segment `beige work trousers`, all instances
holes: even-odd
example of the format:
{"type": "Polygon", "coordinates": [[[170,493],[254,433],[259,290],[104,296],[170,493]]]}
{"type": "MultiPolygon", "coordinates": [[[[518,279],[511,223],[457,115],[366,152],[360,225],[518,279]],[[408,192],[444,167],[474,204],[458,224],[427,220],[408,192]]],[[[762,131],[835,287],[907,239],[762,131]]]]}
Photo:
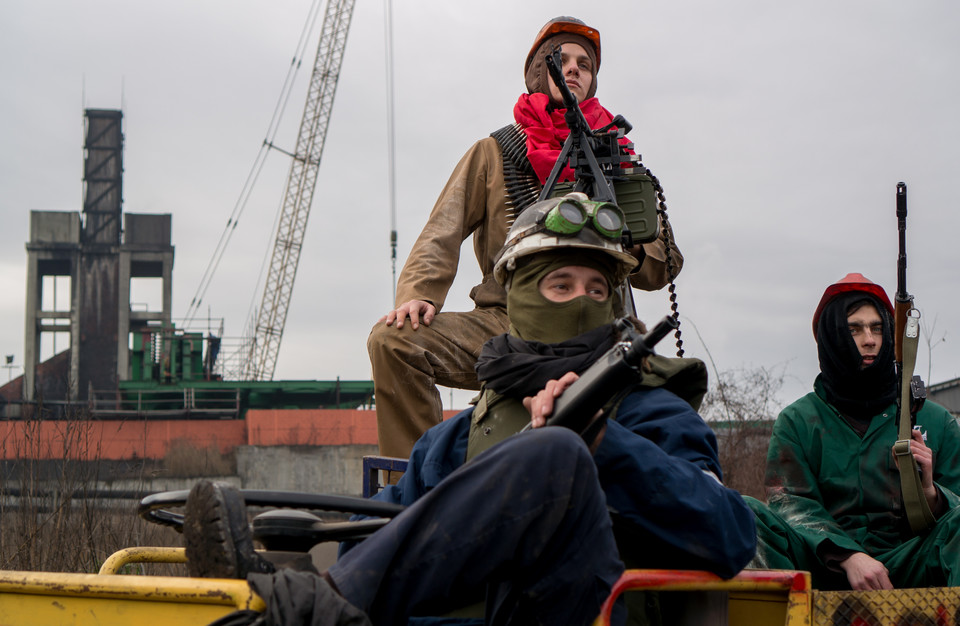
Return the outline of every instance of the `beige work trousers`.
{"type": "Polygon", "coordinates": [[[379,323],[371,330],[367,344],[373,372],[375,402],[377,414],[379,450],[382,456],[408,458],[414,443],[425,431],[442,420],[442,406],[437,384],[452,388],[480,389],[474,366],[484,343],[492,337],[507,332],[508,322],[505,307],[479,307],[469,312],[440,312],[428,326],[422,325],[414,331],[408,320],[401,329],[379,323]]]}

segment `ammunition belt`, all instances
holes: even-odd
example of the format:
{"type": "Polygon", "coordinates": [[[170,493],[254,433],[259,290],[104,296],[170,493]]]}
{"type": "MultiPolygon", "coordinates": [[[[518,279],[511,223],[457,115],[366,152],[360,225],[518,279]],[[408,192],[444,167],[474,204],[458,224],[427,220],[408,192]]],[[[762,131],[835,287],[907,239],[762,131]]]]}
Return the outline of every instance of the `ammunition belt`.
{"type": "Polygon", "coordinates": [[[489,135],[496,140],[502,153],[504,182],[506,191],[507,223],[508,229],[522,211],[537,200],[542,187],[527,158],[526,137],[518,123],[512,123],[494,132],[489,135]]]}

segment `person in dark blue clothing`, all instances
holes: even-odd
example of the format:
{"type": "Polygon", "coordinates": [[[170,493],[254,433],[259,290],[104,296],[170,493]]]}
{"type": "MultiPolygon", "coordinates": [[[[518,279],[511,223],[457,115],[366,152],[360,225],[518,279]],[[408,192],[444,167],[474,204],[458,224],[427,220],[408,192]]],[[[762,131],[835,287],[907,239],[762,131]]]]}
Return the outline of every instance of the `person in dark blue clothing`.
{"type": "Polygon", "coordinates": [[[604,419],[584,437],[566,428],[544,426],[555,399],[620,338],[612,323],[624,309],[617,291],[637,262],[620,244],[620,210],[577,193],[532,205],[513,224],[495,267],[496,279],[506,288],[510,332],[486,343],[476,368],[483,387],[475,406],[427,431],[414,446],[405,476],[374,497],[408,506],[398,517],[359,544],[344,547],[336,564],[321,574],[275,571],[253,552],[241,499],[223,484],[199,483],[188,498],[184,530],[192,575],[246,578],[267,603],[271,614],[316,624],[403,624],[410,615],[437,615],[474,599],[478,591],[486,592],[486,624],[589,624],[625,567],[696,569],[731,578],[754,557],[756,534],[753,515],[738,493],[723,486],[715,436],[689,402],[670,389],[694,388],[698,397],[706,387],[702,362],[649,356],[636,386],[621,391],[593,419],[604,419]]]}

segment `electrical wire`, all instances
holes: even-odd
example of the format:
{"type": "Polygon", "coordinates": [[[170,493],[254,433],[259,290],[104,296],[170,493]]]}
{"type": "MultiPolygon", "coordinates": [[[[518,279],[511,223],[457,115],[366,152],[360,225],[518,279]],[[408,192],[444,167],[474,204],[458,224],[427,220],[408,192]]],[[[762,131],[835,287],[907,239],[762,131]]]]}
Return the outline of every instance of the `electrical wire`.
{"type": "MultiPolygon", "coordinates": [[[[191,323],[198,313],[234,232],[246,207],[271,148],[275,148],[274,141],[291,95],[297,74],[302,64],[303,57],[309,45],[322,0],[313,0],[302,30],[269,124],[263,141],[212,255],[205,269],[185,316],[185,324],[191,323]]],[[[263,267],[261,267],[261,277],[258,281],[258,289],[263,273],[263,267]]]]}
{"type": "Polygon", "coordinates": [[[392,17],[392,0],[384,0],[385,10],[385,52],[387,101],[388,183],[390,222],[390,246],[392,273],[392,283],[393,295],[390,306],[395,306],[397,282],[396,270],[397,252],[397,222],[396,199],[395,149],[394,98],[393,34],[392,17]]]}

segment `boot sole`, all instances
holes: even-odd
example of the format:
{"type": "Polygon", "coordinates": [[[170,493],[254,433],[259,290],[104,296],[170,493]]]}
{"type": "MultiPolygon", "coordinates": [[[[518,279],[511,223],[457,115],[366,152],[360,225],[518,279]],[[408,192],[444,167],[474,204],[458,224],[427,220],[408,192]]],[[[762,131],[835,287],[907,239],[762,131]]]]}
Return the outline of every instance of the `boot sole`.
{"type": "Polygon", "coordinates": [[[188,570],[191,576],[209,578],[238,578],[245,579],[254,564],[246,562],[245,554],[255,555],[243,499],[232,487],[216,485],[209,481],[201,481],[193,486],[186,502],[183,531],[186,548],[188,570]]]}

